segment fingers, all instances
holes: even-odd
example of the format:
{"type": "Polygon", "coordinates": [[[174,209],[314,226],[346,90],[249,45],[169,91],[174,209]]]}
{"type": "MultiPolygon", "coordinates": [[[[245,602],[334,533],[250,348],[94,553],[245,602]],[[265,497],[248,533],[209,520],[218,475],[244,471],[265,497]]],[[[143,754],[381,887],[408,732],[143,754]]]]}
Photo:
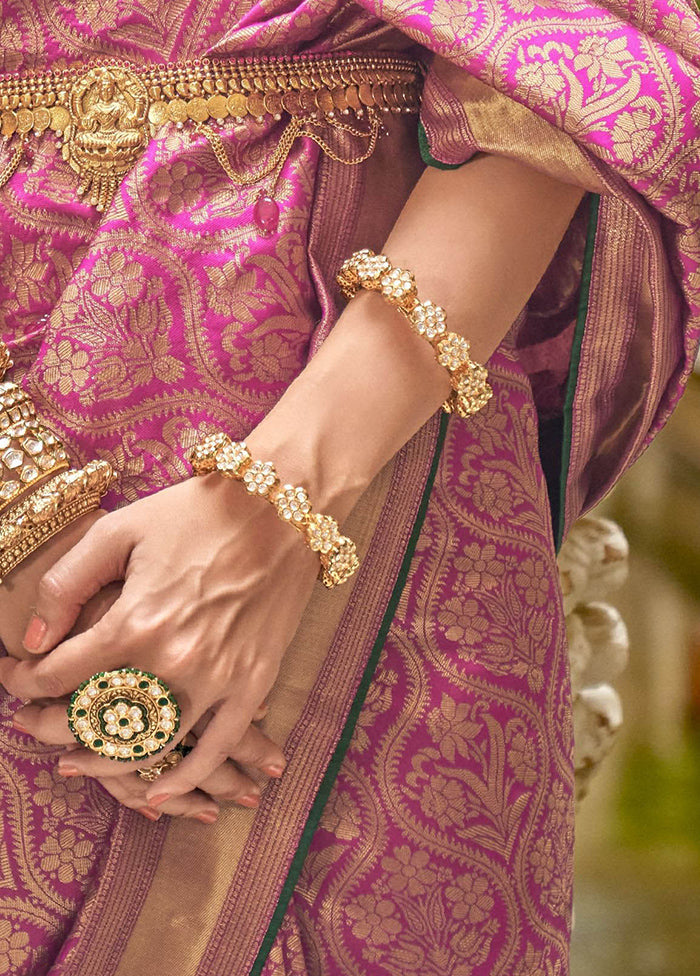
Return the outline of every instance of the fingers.
{"type": "Polygon", "coordinates": [[[106,671],[120,666],[122,662],[121,652],[114,642],[108,640],[116,613],[116,604],[94,627],[60,644],[52,653],[43,657],[20,661],[9,657],[0,659],[0,682],[12,696],[23,699],[56,698],[71,694],[77,686],[97,671],[106,671]]]}
{"type": "MultiPolygon", "coordinates": [[[[13,716],[13,725],[21,731],[47,744],[60,745],[78,745],[67,724],[66,701],[59,703],[40,704],[34,702],[17,710],[13,716]]],[[[217,801],[232,801],[249,808],[255,808],[260,804],[260,785],[231,761],[226,761],[199,784],[199,791],[217,801]]],[[[286,761],[281,749],[252,724],[241,741],[232,752],[232,759],[241,764],[255,768],[266,776],[281,777],[286,761]]],[[[139,793],[137,798],[132,797],[133,789],[128,786],[133,781],[127,766],[123,767],[124,773],[116,776],[101,775],[97,778],[104,783],[124,783],[125,786],[109,790],[121,803],[124,795],[134,799],[127,804],[137,810],[147,803],[145,781],[138,777],[139,793]]],[[[87,775],[84,762],[84,754],[80,746],[61,757],[58,768],[61,775],[87,775]],[[76,753],[81,755],[81,760],[76,761],[76,753]]],[[[176,802],[180,796],[159,806],[159,811],[176,815],[184,814],[193,806],[188,802],[184,807],[176,802]]],[[[192,730],[200,736],[213,713],[208,711],[192,730]]],[[[204,809],[200,803],[194,812],[200,812],[204,809]]]]}
{"type": "Polygon", "coordinates": [[[49,651],[71,631],[84,605],[107,584],[124,578],[126,568],[133,543],[127,529],[128,523],[115,512],[96,522],[88,531],[39,581],[35,611],[25,633],[23,644],[28,651],[39,654],[49,651]]]}
{"type": "Polygon", "coordinates": [[[181,795],[189,792],[203,782],[224,762],[228,759],[233,744],[238,743],[244,736],[250,723],[250,716],[243,711],[238,702],[228,700],[220,708],[200,737],[194,750],[172,770],[165,773],[148,789],[149,804],[157,806],[166,797],[181,795]]]}
{"type": "MultiPolygon", "coordinates": [[[[219,766],[212,774],[199,783],[199,788],[219,801],[231,800],[247,807],[256,808],[259,804],[261,789],[258,783],[235,765],[229,761],[219,766]]],[[[251,725],[240,742],[231,752],[231,757],[236,763],[257,769],[267,777],[279,778],[283,773],[286,761],[282,750],[256,727],[251,725]]]]}
{"type": "Polygon", "coordinates": [[[251,721],[257,722],[262,720],[267,714],[269,710],[269,706],[267,701],[263,701],[254,714],[251,721]]]}
{"type": "Polygon", "coordinates": [[[88,776],[100,779],[107,778],[124,778],[133,773],[139,768],[147,768],[166,756],[185,735],[180,733],[179,739],[171,741],[162,751],[153,754],[142,761],[121,762],[101,755],[76,742],[76,748],[66,752],[58,759],[58,770],[61,775],[70,776],[88,776]]]}
{"type": "MultiPolygon", "coordinates": [[[[217,802],[231,801],[249,808],[258,808],[260,801],[261,788],[257,783],[236,767],[234,763],[229,760],[220,765],[212,774],[204,779],[199,785],[199,789],[210,796],[217,802]]],[[[170,800],[158,805],[158,810],[166,810],[168,804],[173,802],[179,797],[175,796],[170,800]]]]}
{"type": "Polygon", "coordinates": [[[147,805],[146,794],[147,783],[133,772],[129,776],[99,778],[99,782],[121,804],[137,811],[147,818],[156,821],[164,814],[198,819],[205,823],[211,824],[218,818],[219,807],[215,801],[200,790],[193,791],[186,795],[177,797],[163,804],[159,810],[155,810],[147,805]]]}
{"type": "Polygon", "coordinates": [[[71,744],[76,741],[69,728],[67,716],[67,701],[60,704],[51,704],[42,706],[34,702],[17,710],[13,716],[13,724],[15,728],[45,743],[58,745],[71,744]]]}
{"type": "Polygon", "coordinates": [[[278,779],[282,774],[286,766],[286,759],[280,747],[253,725],[250,725],[241,740],[230,752],[230,757],[238,763],[245,766],[249,766],[259,770],[266,775],[278,779]]]}
{"type": "MultiPolygon", "coordinates": [[[[74,744],[76,740],[69,728],[67,716],[68,700],[57,702],[42,702],[34,701],[16,710],[13,715],[12,721],[15,728],[47,744],[63,745],[74,744]]],[[[280,775],[286,764],[284,754],[274,743],[252,725],[236,749],[232,750],[231,758],[244,765],[253,766],[267,775],[274,777],[280,775]]],[[[191,729],[195,736],[200,737],[214,713],[209,709],[191,729]]],[[[267,713],[267,705],[263,704],[255,713],[254,720],[259,721],[267,713]]]]}

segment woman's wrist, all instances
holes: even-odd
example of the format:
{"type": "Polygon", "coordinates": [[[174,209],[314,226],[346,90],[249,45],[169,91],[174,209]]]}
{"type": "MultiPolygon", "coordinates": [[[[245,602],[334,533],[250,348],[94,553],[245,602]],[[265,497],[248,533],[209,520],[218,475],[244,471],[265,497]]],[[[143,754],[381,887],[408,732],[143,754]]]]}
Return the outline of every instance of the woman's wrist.
{"type": "Polygon", "coordinates": [[[342,521],[383,466],[440,406],[451,388],[445,369],[436,363],[431,347],[407,328],[399,313],[376,294],[366,292],[359,295],[345,309],[326,342],[273,409],[245,440],[253,456],[273,461],[282,480],[306,487],[316,511],[327,512],[342,521]]]}

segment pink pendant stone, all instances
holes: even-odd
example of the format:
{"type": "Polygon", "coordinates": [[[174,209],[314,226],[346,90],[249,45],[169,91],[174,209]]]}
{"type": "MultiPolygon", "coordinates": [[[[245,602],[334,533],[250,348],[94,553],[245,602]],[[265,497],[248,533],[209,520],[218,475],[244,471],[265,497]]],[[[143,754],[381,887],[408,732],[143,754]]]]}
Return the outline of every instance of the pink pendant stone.
{"type": "Polygon", "coordinates": [[[254,209],[254,220],[261,231],[266,237],[272,234],[277,230],[280,213],[280,208],[276,201],[270,197],[262,194],[256,201],[254,209]]]}

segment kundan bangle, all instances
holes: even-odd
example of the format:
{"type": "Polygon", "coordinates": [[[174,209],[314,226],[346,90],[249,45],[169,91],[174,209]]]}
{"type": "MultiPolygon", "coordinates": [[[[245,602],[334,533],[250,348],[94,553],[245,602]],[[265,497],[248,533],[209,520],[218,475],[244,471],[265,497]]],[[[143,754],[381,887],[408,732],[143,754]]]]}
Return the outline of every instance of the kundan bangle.
{"type": "Polygon", "coordinates": [[[107,490],[113,478],[113,470],[107,461],[91,461],[82,470],[70,470],[57,475],[40,487],[27,499],[13,506],[0,520],[0,582],[27,557],[64,528],[83,515],[98,508],[102,496],[107,490]]]}
{"type": "Polygon", "coordinates": [[[19,501],[39,481],[50,475],[68,469],[69,463],[66,451],[58,438],[36,418],[34,404],[27,393],[11,382],[0,382],[0,512],[19,501]]]}
{"type": "Polygon", "coordinates": [[[492,390],[488,382],[486,369],[469,358],[469,341],[460,335],[446,331],[446,314],[444,308],[429,301],[419,301],[415,279],[410,271],[393,266],[385,255],[362,248],[345,261],[337,275],[337,280],[345,297],[351,300],[361,288],[379,292],[402,313],[416,333],[428,341],[434,349],[438,362],[448,370],[453,391],[442,406],[447,413],[455,412],[462,417],[468,417],[483,408],[492,396],[492,390]]]}
{"type": "Polygon", "coordinates": [[[281,484],[272,462],[253,460],[244,441],[235,442],[222,431],[208,436],[193,448],[190,459],[195,475],[203,475],[216,471],[225,477],[241,481],[250,493],[261,496],[273,504],[279,517],[299,531],[310,549],[318,554],[321,564],[320,578],[325,586],[329,588],[347,581],[359,567],[356,546],[351,540],[341,534],[337,521],[330,516],[313,512],[307,492],[303,487],[281,484]]]}

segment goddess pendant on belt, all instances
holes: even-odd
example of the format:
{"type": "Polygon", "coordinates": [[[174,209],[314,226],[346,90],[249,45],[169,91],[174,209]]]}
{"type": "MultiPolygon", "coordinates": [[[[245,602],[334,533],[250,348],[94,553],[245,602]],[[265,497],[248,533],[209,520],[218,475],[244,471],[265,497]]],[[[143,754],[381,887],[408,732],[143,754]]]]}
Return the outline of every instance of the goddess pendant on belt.
{"type": "Polygon", "coordinates": [[[95,67],[73,84],[69,98],[70,121],[64,132],[63,156],[80,177],[79,194],[89,194],[90,203],[102,210],[109,204],[122,177],[132,168],[148,139],[146,124],[149,101],[146,87],[139,77],[123,67],[109,65],[95,67]]]}

